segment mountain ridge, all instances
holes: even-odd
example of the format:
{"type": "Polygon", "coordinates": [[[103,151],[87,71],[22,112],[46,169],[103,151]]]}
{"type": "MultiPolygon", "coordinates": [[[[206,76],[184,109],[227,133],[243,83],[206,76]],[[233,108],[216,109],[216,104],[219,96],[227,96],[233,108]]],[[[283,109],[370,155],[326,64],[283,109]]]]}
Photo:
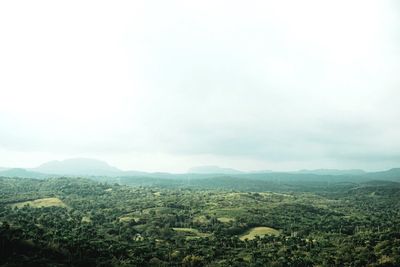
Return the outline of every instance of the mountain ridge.
{"type": "Polygon", "coordinates": [[[289,172],[265,171],[255,171],[245,172],[229,168],[222,168],[218,166],[200,166],[189,169],[187,173],[173,174],[175,173],[134,171],[135,170],[124,171],[110,165],[104,161],[86,158],[73,158],[60,161],[55,160],[44,163],[35,168],[0,168],[0,176],[31,178],[43,179],[42,178],[67,176],[72,177],[92,177],[107,182],[118,181],[119,177],[151,179],[171,179],[175,180],[206,179],[219,177],[249,179],[277,181],[291,181],[295,180],[302,181],[308,181],[312,180],[319,181],[344,181],[351,179],[359,181],[372,180],[381,180],[400,181],[400,168],[393,168],[388,170],[375,172],[367,172],[357,169],[343,170],[329,169],[302,170],[289,172]]]}
{"type": "Polygon", "coordinates": [[[361,169],[343,169],[345,170],[337,169],[303,169],[298,171],[292,172],[295,173],[309,174],[326,175],[363,175],[368,173],[361,169]]]}
{"type": "Polygon", "coordinates": [[[107,162],[95,159],[85,158],[72,158],[60,161],[56,160],[46,162],[31,170],[43,173],[50,174],[73,175],[111,175],[116,174],[122,172],[121,170],[108,164],[107,162]]]}
{"type": "Polygon", "coordinates": [[[205,165],[203,166],[199,166],[190,168],[187,172],[188,173],[207,174],[239,174],[244,172],[231,168],[224,168],[214,165],[205,165]]]}

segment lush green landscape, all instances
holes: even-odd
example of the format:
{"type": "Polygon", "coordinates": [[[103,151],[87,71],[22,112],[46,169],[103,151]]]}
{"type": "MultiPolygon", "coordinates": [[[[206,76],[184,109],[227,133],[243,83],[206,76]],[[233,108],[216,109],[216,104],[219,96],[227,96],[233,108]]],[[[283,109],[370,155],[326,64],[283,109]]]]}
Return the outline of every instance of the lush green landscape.
{"type": "Polygon", "coordinates": [[[181,1],[98,1],[0,0],[0,267],[337,267],[400,267],[400,0],[376,1],[235,1],[225,0],[181,1]]]}
{"type": "MultiPolygon", "coordinates": [[[[343,182],[340,177],[334,178],[331,183],[303,182],[287,179],[280,185],[269,179],[260,176],[251,179],[260,183],[259,190],[248,190],[250,177],[231,178],[234,183],[223,183],[217,178],[198,179],[196,183],[187,184],[179,179],[167,186],[155,185],[131,186],[83,178],[53,178],[39,179],[0,177],[0,265],[5,266],[400,266],[400,184],[394,181],[374,180],[351,181],[343,182]]],[[[140,181],[143,178],[130,178],[130,184],[140,181]]]]}

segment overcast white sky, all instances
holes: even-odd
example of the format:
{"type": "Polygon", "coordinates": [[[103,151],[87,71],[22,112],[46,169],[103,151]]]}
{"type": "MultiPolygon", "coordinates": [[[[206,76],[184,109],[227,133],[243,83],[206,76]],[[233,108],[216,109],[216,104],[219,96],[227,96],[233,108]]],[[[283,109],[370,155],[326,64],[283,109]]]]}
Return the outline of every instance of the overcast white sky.
{"type": "Polygon", "coordinates": [[[396,1],[217,1],[0,1],[0,167],[33,167],[45,161],[73,157],[90,157],[103,160],[122,169],[180,172],[197,165],[216,165],[244,170],[270,169],[277,170],[290,170],[306,168],[360,168],[375,170],[400,166],[400,3],[396,1]]]}

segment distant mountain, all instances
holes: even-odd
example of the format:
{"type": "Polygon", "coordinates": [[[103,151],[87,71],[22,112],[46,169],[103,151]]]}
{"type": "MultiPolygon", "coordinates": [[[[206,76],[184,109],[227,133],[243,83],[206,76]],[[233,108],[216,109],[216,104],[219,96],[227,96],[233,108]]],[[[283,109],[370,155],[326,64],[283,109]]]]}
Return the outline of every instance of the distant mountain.
{"type": "Polygon", "coordinates": [[[366,172],[360,169],[339,170],[337,169],[322,169],[308,170],[304,169],[306,170],[300,170],[294,173],[307,174],[326,175],[362,175],[366,174],[366,172]]]}
{"type": "Polygon", "coordinates": [[[250,171],[249,173],[259,174],[260,173],[272,173],[275,171],[269,170],[258,170],[254,171],[250,171]]]}
{"type": "MultiPolygon", "coordinates": [[[[254,172],[244,172],[229,168],[223,168],[216,166],[200,166],[189,169],[187,173],[176,174],[172,173],[131,171],[123,171],[103,161],[85,158],[74,158],[61,161],[51,161],[43,164],[36,168],[31,169],[15,168],[0,168],[0,176],[7,177],[35,178],[42,179],[50,177],[71,176],[90,177],[98,181],[145,185],[152,184],[161,184],[165,185],[171,182],[170,186],[185,186],[188,184],[192,186],[199,185],[203,186],[210,181],[218,178],[219,183],[227,184],[236,183],[241,179],[245,183],[256,181],[268,182],[269,184],[280,185],[288,183],[296,183],[298,187],[302,183],[316,183],[329,185],[335,183],[357,183],[375,180],[400,182],[400,168],[396,168],[385,171],[375,172],[366,172],[357,169],[345,170],[327,169],[305,170],[290,172],[276,172],[267,170],[254,172]]],[[[211,184],[216,185],[216,182],[211,184]]]]}
{"type": "Polygon", "coordinates": [[[12,169],[7,169],[0,171],[0,176],[5,177],[10,177],[29,178],[45,178],[49,177],[49,175],[37,172],[31,171],[25,169],[19,168],[10,168],[12,169]]]}
{"type": "Polygon", "coordinates": [[[129,171],[122,171],[118,173],[118,176],[147,176],[152,175],[152,173],[141,171],[127,170],[129,171]]]}
{"type": "Polygon", "coordinates": [[[393,168],[391,169],[386,171],[372,172],[367,173],[365,176],[369,178],[376,179],[378,179],[385,180],[383,179],[395,181],[400,181],[400,168],[393,168]]]}
{"type": "Polygon", "coordinates": [[[188,170],[188,173],[205,174],[239,174],[243,173],[241,171],[229,168],[222,168],[218,166],[197,166],[199,167],[194,167],[188,170]]]}
{"type": "Polygon", "coordinates": [[[36,168],[32,169],[37,172],[49,174],[68,175],[78,175],[85,176],[83,175],[96,176],[110,176],[119,175],[122,171],[115,167],[111,166],[107,163],[103,161],[93,159],[83,158],[75,158],[71,159],[67,159],[62,161],[53,161],[47,162],[43,164],[36,168]]]}

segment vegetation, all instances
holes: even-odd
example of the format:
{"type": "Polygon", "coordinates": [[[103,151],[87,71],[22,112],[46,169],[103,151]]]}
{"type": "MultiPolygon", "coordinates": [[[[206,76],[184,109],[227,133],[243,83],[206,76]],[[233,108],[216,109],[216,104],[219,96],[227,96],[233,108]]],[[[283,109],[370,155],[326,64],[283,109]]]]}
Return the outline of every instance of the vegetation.
{"type": "Polygon", "coordinates": [[[287,190],[298,186],[295,182],[286,182],[284,187],[279,190],[268,190],[248,191],[247,186],[241,189],[223,188],[216,189],[188,186],[129,186],[80,178],[21,179],[0,177],[0,266],[7,266],[400,266],[400,183],[382,181],[334,183],[328,186],[324,183],[307,186],[303,185],[295,190],[287,190]]]}
{"type": "Polygon", "coordinates": [[[275,229],[268,227],[254,227],[250,229],[249,230],[249,231],[244,234],[240,236],[240,240],[244,241],[247,240],[252,240],[256,238],[257,237],[263,237],[267,235],[279,235],[279,231],[275,229]]]}
{"type": "Polygon", "coordinates": [[[66,206],[60,199],[56,198],[52,197],[54,198],[43,198],[30,201],[17,202],[17,203],[10,205],[13,207],[21,208],[25,206],[36,207],[34,208],[47,207],[57,206],[60,207],[66,207],[66,206]]]}

